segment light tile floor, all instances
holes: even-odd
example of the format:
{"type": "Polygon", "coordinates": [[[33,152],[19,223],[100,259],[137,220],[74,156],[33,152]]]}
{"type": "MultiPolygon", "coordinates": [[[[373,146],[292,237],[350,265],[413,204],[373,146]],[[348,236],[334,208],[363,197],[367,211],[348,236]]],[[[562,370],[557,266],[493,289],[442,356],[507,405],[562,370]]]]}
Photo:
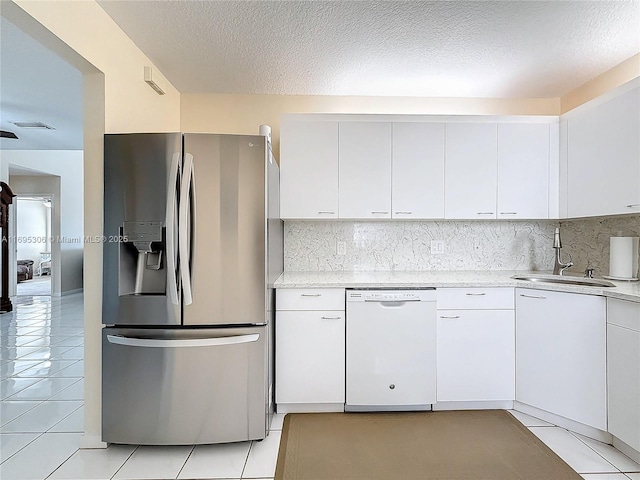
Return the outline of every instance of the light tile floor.
{"type": "MultiPolygon", "coordinates": [[[[245,479],[266,480],[273,479],[283,419],[282,415],[275,415],[269,436],[261,442],[240,442],[235,444],[164,447],[110,445],[107,449],[79,450],[83,429],[83,344],[82,295],[58,298],[43,296],[17,297],[14,312],[0,315],[0,478],[10,480],[209,479],[245,479]]],[[[552,425],[546,422],[518,412],[511,412],[587,480],[640,480],[640,466],[612,447],[552,425]]]]}

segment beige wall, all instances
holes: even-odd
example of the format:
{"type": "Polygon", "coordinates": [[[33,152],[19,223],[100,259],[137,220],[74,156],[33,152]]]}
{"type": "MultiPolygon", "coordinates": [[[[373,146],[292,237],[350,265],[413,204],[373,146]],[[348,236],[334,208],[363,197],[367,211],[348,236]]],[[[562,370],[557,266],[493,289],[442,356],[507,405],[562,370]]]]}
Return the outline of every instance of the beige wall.
{"type": "Polygon", "coordinates": [[[287,113],[344,113],[377,114],[404,114],[527,115],[558,115],[560,108],[559,99],[494,99],[472,98],[425,98],[403,97],[321,96],[193,94],[182,94],[181,109],[181,130],[188,132],[237,133],[248,134],[257,133],[259,125],[266,124],[271,125],[275,153],[279,152],[279,133],[280,115],[287,113]]]}
{"type": "Polygon", "coordinates": [[[565,113],[580,105],[601,95],[635,78],[640,77],[640,54],[637,54],[572,91],[562,96],[560,100],[561,108],[561,113],[565,113]]]}

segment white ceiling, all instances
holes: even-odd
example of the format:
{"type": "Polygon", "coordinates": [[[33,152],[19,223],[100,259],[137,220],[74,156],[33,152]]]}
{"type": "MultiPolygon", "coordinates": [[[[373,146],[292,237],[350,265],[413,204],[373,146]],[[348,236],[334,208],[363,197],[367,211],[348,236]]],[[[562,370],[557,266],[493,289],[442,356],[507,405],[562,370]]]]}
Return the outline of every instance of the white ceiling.
{"type": "Polygon", "coordinates": [[[447,96],[477,97],[559,97],[640,51],[640,0],[584,1],[460,1],[179,1],[97,0],[100,5],[155,64],[179,91],[186,93],[244,93],[267,94],[447,96]]]}
{"type": "Polygon", "coordinates": [[[16,139],[0,138],[0,150],[79,150],[83,149],[82,80],[81,73],[3,17],[0,18],[0,129],[14,132],[20,138],[16,139]],[[56,130],[19,128],[12,122],[35,122],[43,122],[56,130]]]}

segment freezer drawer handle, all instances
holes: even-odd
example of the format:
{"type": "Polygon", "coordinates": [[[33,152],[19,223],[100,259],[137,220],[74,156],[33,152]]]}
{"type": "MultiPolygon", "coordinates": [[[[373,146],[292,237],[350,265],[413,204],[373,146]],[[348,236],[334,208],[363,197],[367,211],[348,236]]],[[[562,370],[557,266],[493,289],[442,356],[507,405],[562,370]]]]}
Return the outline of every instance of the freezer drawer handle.
{"type": "Polygon", "coordinates": [[[319,297],[322,295],[320,294],[301,294],[302,297],[319,297]]]}
{"type": "Polygon", "coordinates": [[[154,339],[127,337],[116,335],[107,335],[107,339],[109,343],[127,346],[140,347],[163,348],[192,347],[220,346],[255,342],[259,339],[260,334],[253,334],[225,337],[194,339],[154,339]]]}
{"type": "Polygon", "coordinates": [[[466,293],[466,296],[484,296],[487,294],[485,293],[466,293]]]}
{"type": "Polygon", "coordinates": [[[440,316],[441,319],[458,319],[461,317],[459,316],[440,316]]]}

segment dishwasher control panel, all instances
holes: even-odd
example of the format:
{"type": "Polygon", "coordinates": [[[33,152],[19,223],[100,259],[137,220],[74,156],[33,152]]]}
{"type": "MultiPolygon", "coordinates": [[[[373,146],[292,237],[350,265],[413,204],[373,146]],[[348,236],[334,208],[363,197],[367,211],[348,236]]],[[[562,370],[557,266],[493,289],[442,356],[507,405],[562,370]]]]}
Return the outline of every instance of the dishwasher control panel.
{"type": "Polygon", "coordinates": [[[435,289],[421,289],[419,290],[347,290],[347,302],[413,302],[436,301],[436,293],[435,289]]]}

